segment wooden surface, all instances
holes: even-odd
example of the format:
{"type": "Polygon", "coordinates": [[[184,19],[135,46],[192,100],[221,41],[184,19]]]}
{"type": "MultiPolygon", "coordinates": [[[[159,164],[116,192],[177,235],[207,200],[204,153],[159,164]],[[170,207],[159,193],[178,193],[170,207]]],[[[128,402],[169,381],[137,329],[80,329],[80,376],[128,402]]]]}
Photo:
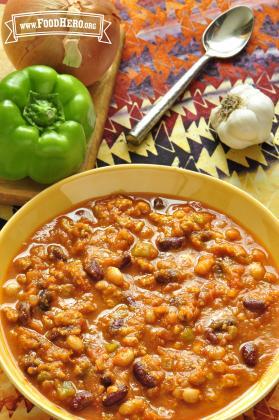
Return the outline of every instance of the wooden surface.
{"type": "MultiPolygon", "coordinates": [[[[114,88],[116,77],[121,59],[125,36],[123,27],[121,30],[121,46],[113,64],[106,73],[101,81],[94,84],[89,90],[93,99],[97,116],[96,127],[94,132],[88,144],[87,155],[80,171],[85,171],[94,168],[100,143],[101,143],[105,124],[107,117],[110,102],[114,88]]],[[[46,187],[34,182],[28,178],[21,181],[7,181],[0,178],[0,204],[13,205],[21,205],[25,203],[41,191],[46,187]]],[[[13,66],[10,62],[3,48],[2,43],[0,43],[0,80],[9,73],[15,70],[13,66]]],[[[0,5],[0,22],[2,19],[4,5],[0,5]]]]}

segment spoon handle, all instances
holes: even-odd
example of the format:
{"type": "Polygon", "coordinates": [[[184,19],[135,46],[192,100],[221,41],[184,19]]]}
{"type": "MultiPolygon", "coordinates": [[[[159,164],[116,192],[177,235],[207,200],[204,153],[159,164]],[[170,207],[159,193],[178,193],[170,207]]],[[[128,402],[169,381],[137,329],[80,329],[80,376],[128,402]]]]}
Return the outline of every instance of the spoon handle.
{"type": "Polygon", "coordinates": [[[209,61],[211,57],[206,54],[200,58],[176,83],[159,101],[158,103],[154,105],[138,124],[131,130],[127,137],[127,141],[136,145],[139,145],[144,139],[150,131],[159,121],[166,112],[166,111],[170,109],[177,99],[179,97],[183,94],[187,87],[190,83],[197,75],[205,64],[209,61]]]}

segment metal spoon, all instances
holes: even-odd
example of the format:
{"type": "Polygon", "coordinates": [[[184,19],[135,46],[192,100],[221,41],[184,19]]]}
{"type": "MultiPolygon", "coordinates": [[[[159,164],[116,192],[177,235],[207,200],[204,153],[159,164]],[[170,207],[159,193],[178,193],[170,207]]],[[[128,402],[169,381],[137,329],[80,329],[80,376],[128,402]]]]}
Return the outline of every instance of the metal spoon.
{"type": "Polygon", "coordinates": [[[127,137],[127,141],[137,145],[141,143],[150,131],[158,122],[168,109],[169,110],[176,101],[179,96],[183,94],[189,84],[193,80],[208,61],[212,58],[220,58],[222,59],[232,57],[239,53],[247,44],[252,34],[254,23],[254,18],[252,10],[248,7],[244,6],[238,6],[228,10],[224,13],[220,15],[208,26],[203,35],[202,41],[206,52],[186,73],[163,97],[158,103],[154,105],[141,121],[137,124],[135,128],[131,130],[127,137]]]}

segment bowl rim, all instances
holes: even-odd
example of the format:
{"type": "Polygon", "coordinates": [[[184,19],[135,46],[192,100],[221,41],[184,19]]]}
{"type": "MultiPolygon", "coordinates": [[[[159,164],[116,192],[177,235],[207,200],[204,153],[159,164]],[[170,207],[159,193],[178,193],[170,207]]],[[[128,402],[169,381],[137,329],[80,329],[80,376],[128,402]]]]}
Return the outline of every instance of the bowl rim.
{"type": "MultiPolygon", "coordinates": [[[[213,185],[217,185],[226,190],[230,190],[255,206],[269,218],[279,233],[279,219],[259,201],[246,192],[224,180],[200,173],[181,168],[152,164],[123,164],[119,165],[92,169],[91,170],[79,173],[64,179],[50,186],[38,194],[20,208],[7,222],[0,232],[0,243],[2,240],[2,236],[15,224],[20,220],[23,215],[36,206],[39,202],[50,194],[58,190],[63,186],[79,179],[90,176],[96,173],[109,172],[117,172],[123,170],[139,170],[151,169],[180,173],[187,177],[187,174],[193,177],[201,180],[208,181],[213,185]]],[[[61,420],[83,420],[83,418],[73,415],[69,412],[67,417],[63,413],[68,411],[62,407],[62,413],[55,412],[52,408],[46,405],[35,397],[32,393],[33,386],[29,380],[20,382],[13,378],[12,372],[5,362],[2,352],[4,353],[1,345],[0,352],[0,364],[4,372],[16,388],[29,400],[37,407],[46,413],[61,420]]],[[[254,399],[247,400],[247,404],[243,404],[240,410],[236,412],[234,417],[228,417],[218,416],[218,413],[225,408],[229,407],[239,398],[243,395],[249,394],[253,386],[249,388],[242,394],[222,409],[210,415],[202,418],[205,420],[230,420],[244,413],[254,406],[266,396],[276,385],[279,381],[279,375],[271,381],[267,383],[254,399]]],[[[43,396],[59,410],[61,407],[52,402],[39,391],[43,396]]],[[[275,362],[279,364],[279,357],[277,358],[275,362]]],[[[222,212],[217,207],[215,210],[222,212]]],[[[113,190],[110,194],[114,194],[113,190]]],[[[26,377],[23,372],[24,379],[26,377]]]]}
{"type": "Polygon", "coordinates": [[[206,180],[210,180],[211,183],[227,188],[233,191],[237,194],[240,195],[251,203],[259,208],[271,218],[279,230],[279,219],[265,206],[258,200],[248,193],[236,186],[218,178],[208,175],[186,169],[161,165],[151,164],[121,164],[119,165],[102,167],[93,169],[73,175],[73,176],[66,178],[48,187],[39,193],[21,207],[7,222],[0,232],[0,239],[5,230],[10,228],[9,225],[15,222],[24,213],[28,211],[28,209],[34,207],[34,205],[44,197],[57,190],[62,186],[71,182],[96,173],[119,171],[125,169],[131,170],[138,169],[146,169],[146,168],[180,173],[185,175],[190,174],[190,176],[206,180]]]}

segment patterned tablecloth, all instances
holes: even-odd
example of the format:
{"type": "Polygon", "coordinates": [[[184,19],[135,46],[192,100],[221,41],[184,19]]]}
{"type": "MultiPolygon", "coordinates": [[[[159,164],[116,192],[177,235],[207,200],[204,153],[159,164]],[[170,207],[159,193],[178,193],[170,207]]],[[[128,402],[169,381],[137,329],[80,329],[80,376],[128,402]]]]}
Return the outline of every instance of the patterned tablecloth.
{"type": "MultiPolygon", "coordinates": [[[[121,68],[117,79],[116,88],[98,157],[97,166],[101,166],[125,163],[151,163],[180,167],[209,174],[226,180],[244,189],[259,199],[279,217],[279,22],[278,0],[247,0],[243,2],[235,0],[115,0],[126,26],[127,38],[121,68]],[[143,144],[138,147],[127,145],[125,136],[129,130],[143,115],[148,109],[202,54],[201,36],[209,21],[228,7],[243,3],[253,8],[256,18],[254,35],[245,52],[233,60],[216,62],[212,61],[205,70],[164,119],[152,132],[143,144]],[[252,83],[270,97],[276,105],[276,113],[273,126],[274,146],[266,144],[249,148],[242,151],[235,151],[221,144],[214,133],[208,126],[208,121],[211,110],[231,87],[242,82],[252,83]]],[[[49,418],[21,397],[2,373],[0,373],[0,420],[11,418],[15,420],[44,420],[49,418]]],[[[241,419],[273,420],[279,419],[279,387],[241,419]]],[[[16,209],[0,206],[0,228],[16,209]]]]}

